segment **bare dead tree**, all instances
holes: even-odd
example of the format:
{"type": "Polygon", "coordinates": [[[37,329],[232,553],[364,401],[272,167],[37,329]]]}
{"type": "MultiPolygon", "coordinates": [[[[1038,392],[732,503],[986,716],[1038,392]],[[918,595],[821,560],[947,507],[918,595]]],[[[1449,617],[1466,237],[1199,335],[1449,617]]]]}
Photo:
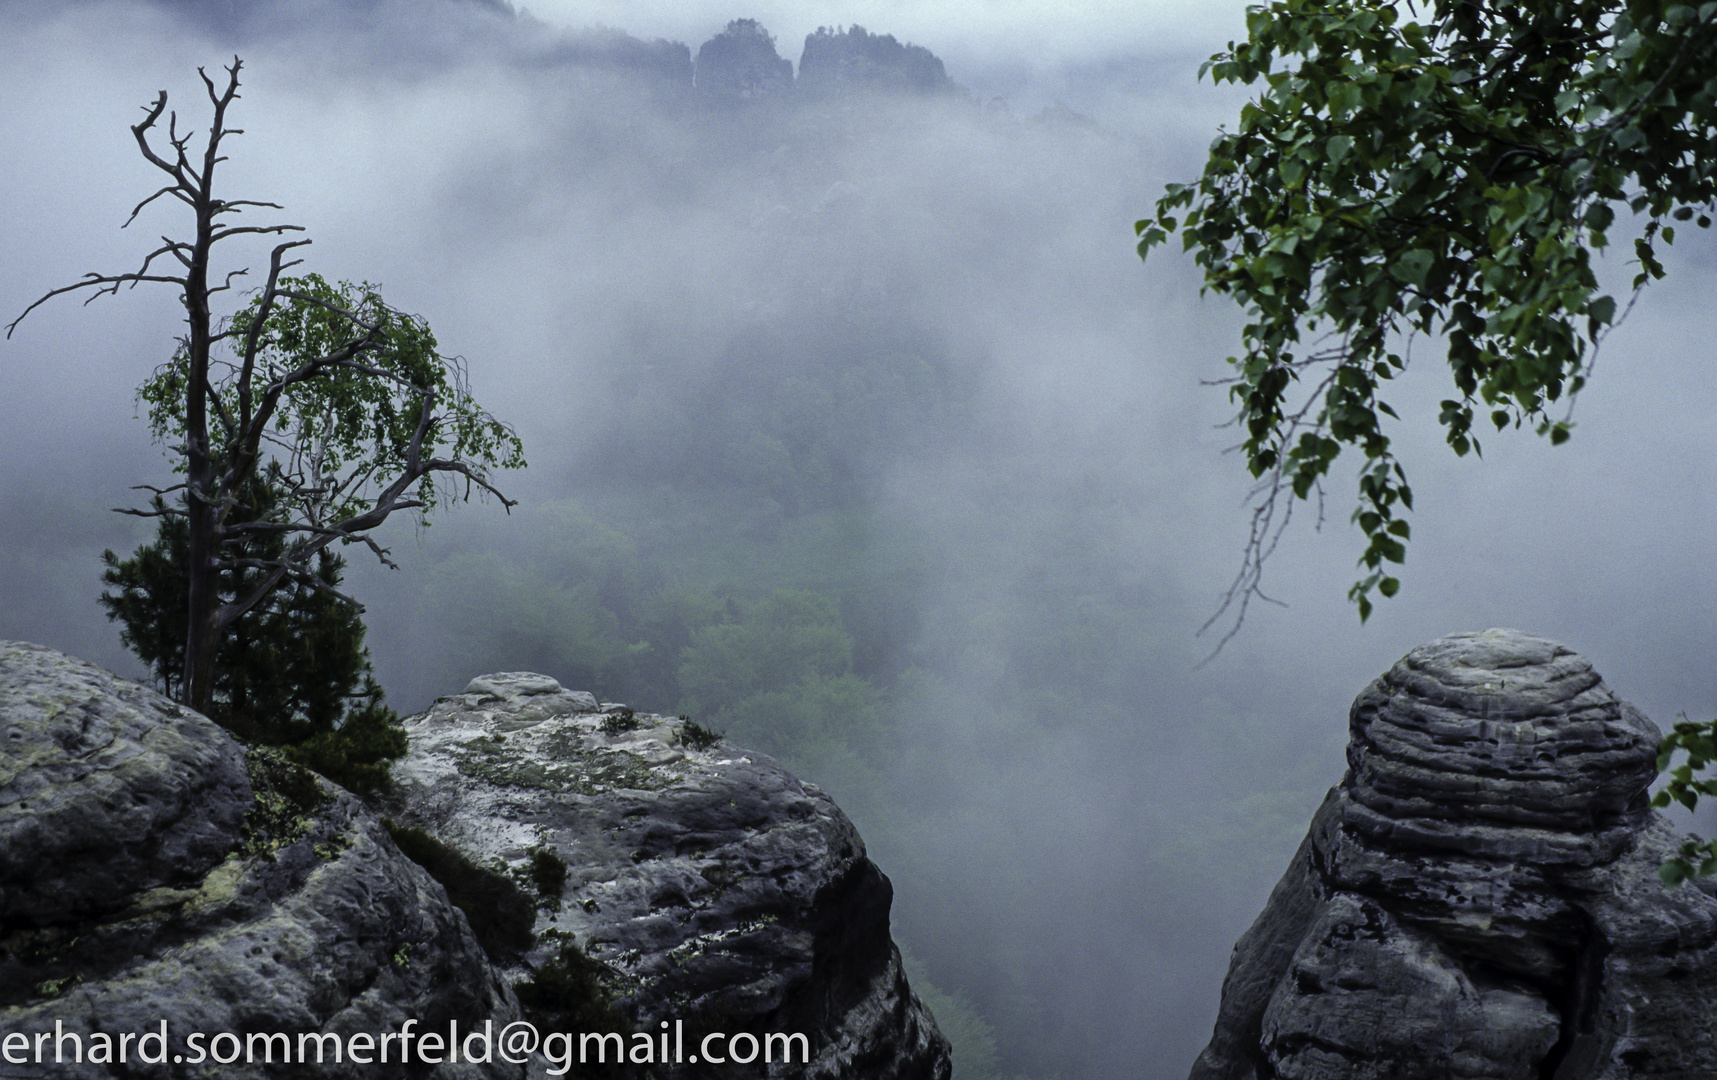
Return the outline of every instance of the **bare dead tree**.
{"type": "Polygon", "coordinates": [[[219,322],[211,301],[249,273],[245,267],[218,274],[210,264],[214,245],[241,236],[283,236],[304,231],[292,224],[240,225],[233,219],[244,210],[282,209],[277,203],[217,198],[214,181],[224,140],[243,133],[226,120],[238,92],[241,61],[235,56],[223,88],[199,69],[214,116],[199,159],[162,90],[131,129],[144,159],[167,176],[165,184],[134,207],[125,227],[157,199],[178,199],[194,216],[190,239],[166,238],[131,273],[93,273],[43,295],[7,326],[8,339],[28,314],[55,296],[87,290],[86,303],[145,282],[172,285],[180,292],[188,326],[175,355],[143,388],[158,436],[179,435],[181,483],[165,487],[137,485],[160,496],[180,492],[182,506],[156,498],[149,510],[121,509],[137,516],[183,515],[188,521],[189,613],[183,686],[186,705],[208,711],[218,644],[234,623],[289,578],[325,589],[315,570],[315,556],[334,542],[363,542],[388,566],[394,565],[370,533],[398,510],[425,511],[437,502],[431,476],[449,472],[463,478],[465,499],[476,488],[514,506],[488,479],[490,467],[523,467],[522,448],[514,432],[470,400],[459,361],[439,356],[423,322],[387,307],[371,288],[335,290],[317,278],[282,277],[302,261],[288,256],[309,239],[281,240],[270,252],[266,281],[243,310],[219,322]],[[371,444],[316,418],[356,401],[387,412],[374,426],[388,431],[371,444]],[[259,518],[236,511],[265,463],[282,511],[259,518]],[[284,555],[263,565],[239,555],[240,539],[263,531],[290,535],[284,555]],[[222,603],[221,574],[243,566],[266,571],[255,588],[222,603]],[[309,321],[321,332],[288,340],[278,327],[309,321]],[[165,146],[158,149],[162,116],[167,118],[165,146]],[[217,345],[234,355],[217,363],[217,345]]]}

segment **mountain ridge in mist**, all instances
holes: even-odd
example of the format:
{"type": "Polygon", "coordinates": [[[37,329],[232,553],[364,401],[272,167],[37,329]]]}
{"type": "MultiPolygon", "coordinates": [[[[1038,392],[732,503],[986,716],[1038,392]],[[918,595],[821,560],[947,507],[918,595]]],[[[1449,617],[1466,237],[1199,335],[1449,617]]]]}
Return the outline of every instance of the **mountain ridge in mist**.
{"type": "MultiPolygon", "coordinates": [[[[1167,182],[1194,176],[1228,100],[1193,78],[1200,59],[1135,51],[1083,69],[1075,101],[1103,124],[1026,123],[958,94],[769,98],[706,106],[683,79],[694,50],[613,31],[569,32],[463,0],[373,4],[318,25],[318,3],[255,5],[247,38],[197,29],[157,3],[13,4],[0,50],[15,95],[7,112],[0,292],[17,308],[85,270],[123,266],[172,220],[121,233],[117,226],[155,181],[126,128],[162,85],[185,120],[207,116],[194,69],[244,55],[247,76],[228,191],[276,202],[314,238],[308,269],[378,284],[468,361],[473,394],[523,435],[533,468],[505,481],[514,512],[471,506],[386,538],[403,570],[350,566],[389,700],[414,709],[486,671],[531,669],[648,710],[681,712],[778,751],[851,813],[897,888],[896,931],[990,1056],[960,1054],[962,1076],[1179,1079],[1209,1029],[1229,948],[1263,901],[1340,762],[1351,695],[1408,646],[1460,627],[1519,624],[1579,647],[1656,716],[1717,701],[1703,644],[1717,637],[1709,563],[1712,388],[1701,321],[1711,273],[1686,254],[1610,342],[1568,447],[1487,441],[1485,462],[1455,462],[1410,424],[1437,415],[1436,363],[1416,366],[1399,407],[1421,514],[1401,596],[1360,627],[1342,598],[1358,548],[1336,504],[1323,533],[1295,527],[1274,556],[1269,586],[1290,608],[1260,607],[1217,661],[1197,637],[1244,541],[1246,475],[1230,456],[1220,378],[1243,318],[1216,298],[1201,302],[1191,261],[1138,263],[1131,224],[1167,182]]],[[[167,470],[131,411],[133,388],[170,354],[183,317],[166,291],[140,290],[93,305],[40,308],[0,353],[0,425],[15,454],[0,481],[0,631],[135,671],[96,605],[102,547],[128,552],[145,538],[114,507],[167,470]]],[[[1036,54],[990,55],[951,34],[936,53],[1018,75],[1041,98],[1066,85],[1035,69],[1036,54]]]]}
{"type": "MultiPolygon", "coordinates": [[[[446,61],[487,47],[520,62],[551,68],[576,68],[633,75],[656,85],[662,92],[690,100],[730,103],[763,99],[825,102],[854,95],[973,95],[949,77],[943,60],[928,48],[856,25],[819,26],[805,37],[796,60],[777,54],[775,37],[756,19],[734,18],[694,49],[683,40],[639,38],[625,29],[596,24],[577,29],[552,25],[504,0],[431,0],[426,5],[393,0],[139,0],[229,47],[243,49],[283,34],[311,36],[352,35],[391,41],[376,55],[392,55],[396,63],[436,57],[446,61]],[[471,31],[461,40],[447,37],[444,19],[471,31]]],[[[57,0],[60,7],[94,6],[87,0],[57,0]]],[[[1045,113],[1072,113],[1059,101],[1045,113]]]]}

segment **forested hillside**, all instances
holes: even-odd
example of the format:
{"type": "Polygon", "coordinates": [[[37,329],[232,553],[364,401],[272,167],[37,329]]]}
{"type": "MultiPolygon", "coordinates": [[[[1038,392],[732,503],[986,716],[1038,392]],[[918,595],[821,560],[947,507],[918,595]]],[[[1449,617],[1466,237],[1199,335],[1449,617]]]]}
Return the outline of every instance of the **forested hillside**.
{"type": "MultiPolygon", "coordinates": [[[[429,319],[487,407],[516,426],[531,465],[504,482],[515,509],[460,507],[387,537],[399,572],[349,548],[346,583],[363,602],[377,677],[403,713],[493,671],[532,671],[640,710],[687,715],[825,787],[853,819],[895,890],[894,933],[954,1050],[959,1080],[1182,1076],[1210,1028],[1227,956],[1342,769],[1347,702],[1406,647],[1451,630],[1515,624],[1603,657],[1608,680],[1653,716],[1705,704],[1710,616],[1705,473],[1712,435],[1697,405],[1711,374],[1678,366],[1712,275],[1708,250],[1658,296],[1653,336],[1607,345],[1604,367],[1628,376],[1588,390],[1592,422],[1558,455],[1486,444],[1486,462],[1424,467],[1418,505],[1444,508],[1420,530],[1402,598],[1361,630],[1340,598],[1351,570],[1343,543],[1311,543],[1314,508],[1277,554],[1266,604],[1218,658],[1197,634],[1238,564],[1247,493],[1218,379],[1238,328],[1227,307],[1200,304],[1193,266],[1135,257],[1132,224],[1165,182],[1193,172],[1232,103],[1193,78],[1209,51],[1130,38],[1078,56],[987,55],[984,40],[916,40],[892,25],[794,28],[713,19],[700,40],[662,40],[650,26],[581,31],[485,2],[226,5],[52,3],[0,11],[9,146],[0,294],[14,309],[100,263],[128,261],[154,225],[116,230],[144,191],[127,131],[136,105],[243,51],[248,81],[231,169],[236,196],[276,200],[315,237],[309,269],[384,286],[391,303],[429,319]],[[1680,439],[1674,454],[1639,446],[1635,425],[1599,423],[1604,408],[1680,439]],[[779,75],[813,53],[827,66],[807,93],[779,75]],[[1692,517],[1657,521],[1666,493],[1692,517]]],[[[0,357],[7,444],[35,449],[0,482],[0,636],[38,641],[141,675],[97,607],[101,549],[133,550],[148,533],[106,510],[167,473],[133,411],[132,390],[172,353],[179,315],[136,294],[36,314],[0,357]]]]}

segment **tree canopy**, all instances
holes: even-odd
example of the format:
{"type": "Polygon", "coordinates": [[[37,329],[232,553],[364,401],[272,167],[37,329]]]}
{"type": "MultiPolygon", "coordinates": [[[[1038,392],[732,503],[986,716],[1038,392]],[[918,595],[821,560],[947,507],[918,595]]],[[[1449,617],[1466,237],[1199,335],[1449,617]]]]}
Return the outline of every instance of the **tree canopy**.
{"type": "Polygon", "coordinates": [[[1201,69],[1217,82],[1259,86],[1233,131],[1220,134],[1197,181],[1169,186],[1151,216],[1136,223],[1141,257],[1177,233],[1204,272],[1204,288],[1231,296],[1248,316],[1229,386],[1256,488],[1251,536],[1223,609],[1237,605],[1236,628],[1295,500],[1319,496],[1333,463],[1349,448],[1361,456],[1354,518],[1365,538],[1360,575],[1348,593],[1365,619],[1374,595],[1394,596],[1410,533],[1411,488],[1389,434],[1389,383],[1404,369],[1411,336],[1422,335],[1444,346],[1454,386],[1436,416],[1454,453],[1480,452],[1480,430],[1528,427],[1558,444],[1571,437],[1572,403],[1590,375],[1599,343],[1625,312],[1599,282],[1592,256],[1631,239],[1633,290],[1664,274],[1659,245],[1674,242],[1676,221],[1708,226],[1717,186],[1717,5],[1635,0],[1434,1],[1421,5],[1362,0],[1279,0],[1247,12],[1248,39],[1213,56],[1201,69]]]}
{"type": "MultiPolygon", "coordinates": [[[[341,532],[340,540],[363,539],[378,506],[414,511],[421,521],[448,493],[435,488],[435,472],[451,471],[469,483],[482,483],[483,467],[522,468],[522,444],[512,430],[482,410],[468,395],[462,361],[439,354],[436,339],[424,319],[389,308],[371,283],[330,285],[317,274],[280,279],[273,304],[260,295],[226,321],[222,337],[240,343],[231,356],[212,359],[207,376],[209,407],[229,440],[243,434],[254,443],[253,456],[270,464],[271,514],[229,517],[227,535],[266,531],[294,533],[311,541],[325,531],[341,532]],[[362,330],[361,362],[332,364],[324,371],[312,371],[321,359],[346,350],[362,330]],[[457,468],[423,469],[425,447],[445,453],[457,468]]],[[[156,439],[177,446],[187,435],[186,401],[193,372],[189,351],[183,346],[138,389],[156,439]]],[[[174,464],[175,472],[187,472],[183,455],[174,464]]]]}
{"type": "MultiPolygon", "coordinates": [[[[1445,346],[1454,393],[1440,402],[1437,420],[1456,455],[1480,451],[1477,429],[1530,427],[1557,445],[1571,437],[1571,404],[1588,379],[1601,341],[1627,311],[1602,287],[1592,261],[1617,239],[1631,239],[1633,293],[1665,273],[1657,245],[1674,243],[1676,221],[1709,227],[1717,195],[1717,5],[1648,0],[1537,0],[1520,4],[1435,0],[1425,7],[1368,0],[1280,0],[1248,10],[1248,39],[1214,56],[1202,69],[1216,81],[1262,86],[1241,112],[1237,131],[1220,135],[1197,182],[1172,185],[1137,228],[1141,257],[1177,232],[1203,269],[1205,287],[1234,297],[1248,316],[1230,384],[1250,470],[1260,481],[1243,566],[1222,607],[1238,604],[1235,630],[1295,500],[1318,495],[1334,461],[1349,447],[1362,455],[1354,520],[1366,538],[1361,577],[1349,590],[1363,620],[1372,610],[1371,595],[1395,596],[1410,533],[1411,488],[1384,424],[1398,415],[1382,395],[1406,365],[1406,342],[1420,334],[1445,346]]],[[[1659,770],[1686,753],[1653,804],[1695,806],[1717,783],[1696,778],[1717,760],[1717,722],[1682,721],[1662,743],[1659,770]]],[[[1666,883],[1717,873],[1717,842],[1688,841],[1662,869],[1666,883]]]]}

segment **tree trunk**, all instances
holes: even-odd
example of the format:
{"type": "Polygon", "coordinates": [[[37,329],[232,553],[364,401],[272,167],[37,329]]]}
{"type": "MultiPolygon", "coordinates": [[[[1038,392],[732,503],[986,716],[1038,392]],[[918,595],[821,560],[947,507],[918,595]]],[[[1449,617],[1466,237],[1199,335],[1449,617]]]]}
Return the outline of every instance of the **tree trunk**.
{"type": "Polygon", "coordinates": [[[219,102],[201,176],[193,197],[197,225],[188,265],[183,299],[189,329],[186,428],[188,543],[188,615],[185,660],[184,704],[206,715],[212,702],[213,676],[219,638],[219,560],[224,507],[219,501],[217,473],[223,465],[211,455],[208,426],[209,366],[213,330],[209,299],[208,268],[214,228],[213,174],[220,135],[224,134],[222,106],[219,102]]]}

